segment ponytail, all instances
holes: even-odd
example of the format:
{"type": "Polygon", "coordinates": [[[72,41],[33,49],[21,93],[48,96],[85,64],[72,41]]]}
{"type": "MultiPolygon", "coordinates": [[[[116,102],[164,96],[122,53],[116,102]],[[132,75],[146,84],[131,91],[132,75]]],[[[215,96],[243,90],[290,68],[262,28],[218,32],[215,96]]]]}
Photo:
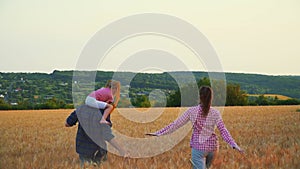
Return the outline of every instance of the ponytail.
{"type": "Polygon", "coordinates": [[[212,96],[213,92],[211,88],[207,86],[202,86],[200,89],[199,94],[200,92],[200,105],[202,110],[203,116],[207,117],[206,116],[208,115],[211,105],[212,100],[212,96]]]}

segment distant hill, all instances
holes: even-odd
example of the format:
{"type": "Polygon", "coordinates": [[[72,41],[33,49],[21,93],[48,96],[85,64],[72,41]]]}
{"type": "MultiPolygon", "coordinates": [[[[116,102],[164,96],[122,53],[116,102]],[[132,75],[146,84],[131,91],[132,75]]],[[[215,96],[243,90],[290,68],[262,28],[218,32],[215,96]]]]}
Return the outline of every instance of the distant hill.
{"type": "Polygon", "coordinates": [[[293,98],[300,98],[300,76],[274,76],[266,75],[252,74],[230,73],[226,73],[226,78],[228,82],[240,84],[241,88],[246,91],[250,94],[278,94],[287,96],[293,98]]]}
{"type": "MultiPolygon", "coordinates": [[[[225,75],[227,83],[239,84],[242,87],[240,88],[250,94],[275,94],[284,95],[293,98],[300,98],[300,76],[282,76],[254,74],[238,73],[225,73],[225,75]]],[[[206,72],[193,72],[197,80],[198,80],[204,77],[208,77],[208,73],[206,72]]],[[[189,73],[187,72],[176,72],[177,74],[181,74],[182,77],[184,77],[189,73]]]]}
{"type": "MultiPolygon", "coordinates": [[[[25,101],[33,103],[39,103],[46,99],[50,99],[54,97],[62,100],[68,103],[72,103],[72,87],[73,71],[60,71],[56,70],[49,74],[43,73],[0,73],[0,96],[10,103],[23,102],[25,101]]],[[[191,82],[188,75],[192,73],[197,81],[204,77],[208,77],[208,72],[179,72],[151,73],[116,72],[97,71],[96,74],[95,84],[89,84],[98,88],[104,86],[105,82],[117,74],[118,77],[122,84],[128,84],[130,92],[129,94],[145,93],[154,89],[160,89],[170,91],[175,91],[178,87],[176,80],[172,77],[176,76],[177,81],[179,79],[187,84],[191,82]]],[[[288,97],[300,99],[300,76],[274,76],[257,74],[235,73],[225,73],[227,83],[239,84],[242,90],[246,91],[249,94],[274,94],[283,95],[288,97]]],[[[80,77],[73,77],[79,79],[80,83],[87,83],[91,77],[91,72],[77,72],[76,75],[80,77]]],[[[82,92],[83,95],[91,91],[82,92]]]]}
{"type": "MultiPolygon", "coordinates": [[[[225,75],[227,83],[239,84],[242,87],[240,88],[250,94],[275,94],[284,95],[293,98],[300,98],[300,76],[277,76],[256,74],[236,73],[225,73],[225,75]]],[[[194,75],[198,82],[198,80],[204,77],[209,77],[207,72],[193,72],[194,75]]],[[[174,74],[175,74],[183,79],[188,76],[187,75],[191,72],[170,72],[174,74]]],[[[189,82],[187,78],[186,80],[187,84],[189,82]]],[[[219,74],[221,73],[217,73],[215,74],[219,74]]]]}

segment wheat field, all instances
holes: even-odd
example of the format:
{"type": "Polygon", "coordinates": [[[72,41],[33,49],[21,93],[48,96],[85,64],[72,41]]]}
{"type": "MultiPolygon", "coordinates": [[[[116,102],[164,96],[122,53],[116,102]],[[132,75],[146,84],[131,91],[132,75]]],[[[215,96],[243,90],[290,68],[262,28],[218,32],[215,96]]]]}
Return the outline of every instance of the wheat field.
{"type": "MultiPolygon", "coordinates": [[[[212,167],[217,169],[258,168],[275,168],[273,169],[282,168],[295,169],[300,168],[300,112],[297,112],[300,106],[266,106],[262,107],[224,107],[223,119],[226,126],[237,143],[246,151],[245,157],[233,150],[219,136],[220,148],[219,153],[212,167]]],[[[0,111],[0,169],[74,169],[79,168],[79,162],[77,153],[75,151],[75,139],[77,126],[70,128],[64,127],[65,120],[73,110],[26,110],[22,111],[0,111]]],[[[191,165],[189,161],[191,157],[189,143],[191,131],[183,140],[170,150],[156,156],[147,158],[130,158],[126,159],[110,153],[108,155],[108,160],[98,167],[90,167],[88,168],[116,169],[190,169],[191,165]]],[[[132,137],[145,138],[145,133],[156,131],[176,119],[178,112],[178,108],[165,108],[163,112],[155,121],[147,123],[135,123],[124,118],[117,110],[130,111],[133,109],[117,109],[112,113],[113,129],[119,132],[132,137]]],[[[142,112],[144,109],[135,109],[142,112]]]]}

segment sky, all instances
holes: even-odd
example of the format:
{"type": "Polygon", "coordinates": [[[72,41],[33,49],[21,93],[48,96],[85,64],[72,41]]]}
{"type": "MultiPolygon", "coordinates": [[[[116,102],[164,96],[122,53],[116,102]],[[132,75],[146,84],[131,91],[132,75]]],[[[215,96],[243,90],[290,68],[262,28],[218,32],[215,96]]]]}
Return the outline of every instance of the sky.
{"type": "MultiPolygon", "coordinates": [[[[0,0],[0,72],[41,72],[50,73],[54,70],[75,70],[83,50],[92,37],[98,32],[109,25],[122,18],[143,13],[154,13],[170,15],[179,18],[192,25],[205,36],[214,49],[224,72],[251,73],[273,75],[300,75],[300,0],[251,0],[246,1],[236,0],[226,0],[203,1],[195,0],[185,1],[129,0],[120,1],[112,0],[108,1],[98,0],[81,1],[67,0],[0,0]]],[[[207,69],[204,62],[182,43],[171,38],[163,36],[146,34],[141,36],[131,37],[120,42],[107,52],[106,56],[92,61],[98,64],[96,69],[116,71],[126,67],[127,59],[133,55],[151,49],[165,51],[170,54],[170,57],[183,63],[188,70],[199,71],[206,71],[207,69]]],[[[168,70],[179,71],[180,67],[166,68],[155,65],[138,70],[127,70],[132,71],[163,71],[168,70]]],[[[138,60],[137,64],[144,65],[143,60],[138,60]]],[[[155,59],[159,62],[167,62],[167,60],[155,59]]]]}

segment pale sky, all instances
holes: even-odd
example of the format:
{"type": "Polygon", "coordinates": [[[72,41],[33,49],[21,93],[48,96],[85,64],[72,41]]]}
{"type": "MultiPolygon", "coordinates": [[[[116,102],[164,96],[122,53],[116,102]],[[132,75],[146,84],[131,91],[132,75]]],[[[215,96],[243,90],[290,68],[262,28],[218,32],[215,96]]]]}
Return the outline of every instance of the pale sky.
{"type": "MultiPolygon", "coordinates": [[[[170,15],[182,19],[196,27],[208,40],[218,54],[219,60],[225,72],[232,72],[255,73],[273,75],[300,75],[300,0],[245,0],[183,1],[166,0],[162,1],[152,0],[127,0],[121,1],[111,0],[107,1],[95,0],[84,1],[64,0],[0,0],[0,72],[44,72],[49,73],[55,70],[74,70],[81,52],[89,40],[97,31],[121,18],[142,13],[158,13],[170,15]]],[[[118,66],[126,62],[126,58],[136,53],[149,49],[158,49],[171,53],[184,63],[189,70],[198,71],[205,71],[205,66],[200,64],[193,54],[181,44],[171,39],[163,37],[146,35],[129,39],[121,43],[108,53],[98,66],[98,70],[118,70],[118,66]]]]}

